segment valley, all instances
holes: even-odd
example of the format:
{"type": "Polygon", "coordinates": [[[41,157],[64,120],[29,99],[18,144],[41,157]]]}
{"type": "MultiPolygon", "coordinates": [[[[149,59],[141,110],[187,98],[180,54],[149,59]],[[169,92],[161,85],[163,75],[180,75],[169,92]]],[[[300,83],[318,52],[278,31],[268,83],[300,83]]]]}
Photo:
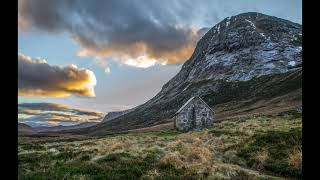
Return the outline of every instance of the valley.
{"type": "Polygon", "coordinates": [[[25,124],[19,124],[18,154],[19,162],[19,179],[89,179],[278,179],[302,179],[302,25],[293,22],[259,13],[249,12],[226,18],[211,28],[198,42],[193,54],[182,66],[180,72],[167,82],[155,96],[146,102],[134,108],[107,114],[100,122],[86,123],[68,127],[43,128],[35,130],[25,124]],[[191,98],[198,95],[214,111],[213,126],[204,130],[183,133],[173,128],[173,114],[191,98]]]}

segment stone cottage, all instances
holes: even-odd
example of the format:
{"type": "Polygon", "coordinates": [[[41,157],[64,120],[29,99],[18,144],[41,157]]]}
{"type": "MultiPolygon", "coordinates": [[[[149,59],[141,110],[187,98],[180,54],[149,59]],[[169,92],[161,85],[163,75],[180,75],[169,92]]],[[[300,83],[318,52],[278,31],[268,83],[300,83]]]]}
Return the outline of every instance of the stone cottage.
{"type": "Polygon", "coordinates": [[[193,97],[188,100],[175,114],[174,117],[174,124],[175,128],[176,128],[183,131],[200,130],[207,128],[211,126],[213,122],[214,111],[209,107],[201,97],[197,96],[198,97],[193,97]]]}

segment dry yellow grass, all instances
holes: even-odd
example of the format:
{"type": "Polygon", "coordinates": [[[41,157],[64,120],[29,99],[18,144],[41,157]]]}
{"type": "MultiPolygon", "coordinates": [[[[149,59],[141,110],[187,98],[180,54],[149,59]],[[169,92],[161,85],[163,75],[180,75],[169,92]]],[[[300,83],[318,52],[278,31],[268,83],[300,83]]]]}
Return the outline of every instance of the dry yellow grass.
{"type": "Polygon", "coordinates": [[[258,154],[257,152],[255,157],[254,157],[257,161],[258,162],[255,166],[257,169],[262,170],[263,168],[263,166],[265,162],[269,157],[268,151],[264,150],[261,150],[263,151],[259,151],[258,154]]]}
{"type": "MultiPolygon", "coordinates": [[[[152,153],[158,155],[153,165],[171,165],[177,169],[197,174],[200,179],[235,179],[240,177],[247,179],[269,178],[280,179],[282,178],[273,177],[263,174],[263,165],[269,157],[268,151],[263,149],[255,154],[253,158],[259,163],[256,166],[256,171],[246,167],[246,162],[237,155],[238,152],[236,147],[242,146],[246,142],[251,139],[254,134],[272,130],[283,131],[287,131],[293,128],[301,127],[301,119],[290,120],[278,118],[257,117],[243,121],[228,121],[216,123],[212,128],[198,132],[180,133],[170,131],[161,133],[151,132],[123,134],[111,137],[70,141],[42,142],[37,145],[42,147],[38,149],[31,148],[27,149],[25,145],[19,147],[19,156],[28,153],[34,154],[37,153],[46,153],[53,157],[60,153],[71,152],[75,154],[79,153],[83,155],[89,154],[88,162],[99,165],[98,161],[111,154],[122,153],[127,153],[139,159],[143,159],[152,153]]],[[[301,170],[302,156],[301,150],[295,148],[289,156],[288,161],[291,166],[301,170]]],[[[147,169],[145,173],[141,178],[144,179],[155,179],[159,178],[163,175],[160,169],[147,169]]],[[[71,176],[79,179],[87,179],[86,175],[79,175],[77,176],[71,176]]],[[[75,157],[67,162],[75,161],[80,158],[75,157]]],[[[36,143],[36,140],[32,140],[30,144],[36,143]]]]}
{"type": "Polygon", "coordinates": [[[301,169],[302,167],[302,151],[300,149],[296,149],[289,155],[289,159],[288,161],[291,166],[297,169],[301,169]]]}

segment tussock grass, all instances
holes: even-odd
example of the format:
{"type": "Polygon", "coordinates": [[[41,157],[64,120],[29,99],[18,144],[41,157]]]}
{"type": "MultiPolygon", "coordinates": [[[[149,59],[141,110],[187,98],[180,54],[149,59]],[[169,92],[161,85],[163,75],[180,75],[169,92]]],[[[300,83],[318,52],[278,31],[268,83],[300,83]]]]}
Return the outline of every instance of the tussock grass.
{"type": "Polygon", "coordinates": [[[209,148],[204,143],[200,138],[196,137],[192,134],[191,133],[188,133],[177,136],[176,140],[171,143],[169,143],[167,149],[166,149],[168,153],[161,159],[161,163],[168,165],[168,164],[172,165],[177,168],[190,168],[188,169],[197,168],[201,168],[199,167],[205,168],[209,165],[212,159],[212,155],[213,155],[209,148]]]}
{"type": "Polygon", "coordinates": [[[289,166],[290,166],[295,169],[297,170],[301,170],[302,166],[302,150],[300,149],[294,149],[289,155],[288,160],[289,166]]]}
{"type": "Polygon", "coordinates": [[[204,131],[183,133],[172,130],[157,132],[131,133],[109,137],[57,141],[46,141],[42,138],[25,139],[19,138],[19,179],[68,179],[266,179],[301,178],[302,159],[301,136],[301,115],[294,113],[287,113],[274,116],[258,116],[245,120],[238,120],[215,123],[213,127],[204,131]]]}

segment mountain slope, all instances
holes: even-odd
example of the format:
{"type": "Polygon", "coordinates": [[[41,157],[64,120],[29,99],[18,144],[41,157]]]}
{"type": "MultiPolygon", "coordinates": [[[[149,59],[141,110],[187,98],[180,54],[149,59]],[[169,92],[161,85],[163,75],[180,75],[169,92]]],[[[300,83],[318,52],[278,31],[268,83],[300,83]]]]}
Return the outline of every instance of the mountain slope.
{"type": "Polygon", "coordinates": [[[107,113],[102,121],[103,122],[109,121],[116,118],[121,116],[135,109],[133,108],[131,109],[130,109],[122,111],[116,111],[107,113]]]}
{"type": "Polygon", "coordinates": [[[220,120],[249,114],[282,111],[301,107],[302,47],[302,32],[301,25],[285,20],[270,16],[258,13],[244,13],[223,20],[208,31],[199,41],[192,56],[184,64],[180,72],[162,87],[161,91],[153,98],[147,102],[137,107],[132,111],[109,121],[101,123],[95,126],[79,130],[69,131],[75,134],[102,135],[139,128],[146,127],[171,121],[170,119],[173,115],[190,97],[198,95],[202,97],[216,112],[216,120],[220,120]]]}

